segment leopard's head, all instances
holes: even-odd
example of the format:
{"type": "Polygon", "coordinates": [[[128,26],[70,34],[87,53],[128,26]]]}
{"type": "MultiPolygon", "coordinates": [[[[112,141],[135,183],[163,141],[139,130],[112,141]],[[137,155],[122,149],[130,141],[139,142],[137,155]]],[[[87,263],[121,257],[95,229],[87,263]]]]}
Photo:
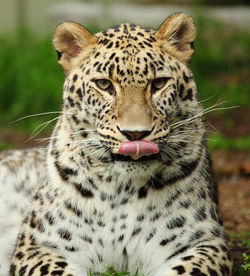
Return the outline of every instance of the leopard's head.
{"type": "Polygon", "coordinates": [[[196,88],[189,66],[194,50],[193,44],[196,33],[195,25],[191,17],[181,12],[168,17],[157,30],[149,29],[126,23],[93,35],[83,27],[73,22],[66,22],[58,26],[54,32],[53,43],[58,54],[58,61],[65,73],[65,77],[63,100],[63,120],[66,124],[65,128],[71,140],[82,153],[90,152],[104,162],[131,162],[136,163],[161,162],[167,165],[184,156],[199,154],[195,145],[201,144],[203,133],[202,122],[199,115],[202,109],[197,99],[196,88]]]}

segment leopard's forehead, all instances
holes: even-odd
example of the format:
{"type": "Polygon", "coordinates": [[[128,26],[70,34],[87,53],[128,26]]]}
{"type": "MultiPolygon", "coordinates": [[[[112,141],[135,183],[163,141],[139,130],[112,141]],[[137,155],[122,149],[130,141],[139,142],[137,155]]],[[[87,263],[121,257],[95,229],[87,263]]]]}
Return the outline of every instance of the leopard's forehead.
{"type": "Polygon", "coordinates": [[[114,79],[124,86],[129,85],[141,86],[146,84],[149,80],[160,76],[167,71],[173,71],[172,66],[168,67],[168,63],[170,65],[172,58],[162,49],[161,44],[157,39],[155,30],[138,26],[134,24],[124,23],[96,34],[98,41],[93,54],[89,58],[88,64],[85,63],[86,72],[92,74],[98,73],[103,74],[104,77],[114,79]]]}
{"type": "Polygon", "coordinates": [[[152,43],[156,41],[155,36],[155,30],[149,28],[143,27],[130,23],[123,23],[121,24],[109,29],[107,29],[96,34],[96,36],[100,38],[99,41],[100,44],[107,45],[109,49],[113,46],[110,42],[116,40],[120,42],[119,46],[115,45],[116,47],[117,48],[125,46],[128,48],[132,47],[132,46],[137,44],[141,46],[141,48],[150,47],[152,47],[152,43]]]}

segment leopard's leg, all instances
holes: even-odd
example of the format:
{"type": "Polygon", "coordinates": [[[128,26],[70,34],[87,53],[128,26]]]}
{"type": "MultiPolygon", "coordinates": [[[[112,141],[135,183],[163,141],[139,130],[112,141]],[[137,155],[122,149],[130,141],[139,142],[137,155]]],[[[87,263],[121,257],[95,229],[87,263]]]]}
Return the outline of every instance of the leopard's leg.
{"type": "Polygon", "coordinates": [[[156,272],[152,275],[161,276],[191,275],[204,276],[228,276],[232,275],[232,264],[231,259],[228,252],[228,248],[222,243],[205,242],[194,247],[189,249],[188,245],[183,247],[179,249],[167,258],[165,264],[156,272]]]}
{"type": "Polygon", "coordinates": [[[24,234],[20,234],[12,260],[10,268],[10,276],[18,276],[20,275],[25,276],[29,276],[33,275],[37,276],[46,275],[56,275],[71,276],[75,275],[68,263],[63,257],[58,255],[54,252],[48,248],[44,247],[40,247],[36,244],[32,244],[32,237],[28,237],[24,234]]]}

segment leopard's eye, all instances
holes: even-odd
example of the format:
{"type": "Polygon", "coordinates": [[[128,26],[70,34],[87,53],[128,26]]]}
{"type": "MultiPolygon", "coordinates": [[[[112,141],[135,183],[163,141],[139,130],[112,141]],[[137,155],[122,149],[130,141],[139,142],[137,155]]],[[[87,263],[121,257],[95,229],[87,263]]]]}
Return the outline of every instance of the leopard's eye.
{"type": "Polygon", "coordinates": [[[115,93],[115,90],[113,85],[112,82],[106,79],[98,79],[94,81],[96,82],[95,83],[98,88],[109,93],[111,95],[115,93]]]}
{"type": "Polygon", "coordinates": [[[151,92],[153,93],[163,88],[164,88],[164,87],[169,80],[171,78],[164,77],[160,77],[162,78],[157,78],[152,81],[151,88],[151,92]]]}
{"type": "Polygon", "coordinates": [[[107,90],[112,84],[109,80],[105,79],[99,79],[95,81],[97,86],[99,86],[97,87],[103,90],[107,90]]]}

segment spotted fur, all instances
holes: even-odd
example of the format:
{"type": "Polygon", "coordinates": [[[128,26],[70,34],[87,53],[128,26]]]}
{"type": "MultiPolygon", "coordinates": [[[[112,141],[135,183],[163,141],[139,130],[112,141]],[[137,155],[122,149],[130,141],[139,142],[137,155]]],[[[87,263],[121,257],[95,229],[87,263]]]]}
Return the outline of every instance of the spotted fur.
{"type": "Polygon", "coordinates": [[[189,65],[194,50],[195,26],[192,19],[187,15],[181,13],[173,15],[164,22],[157,31],[126,23],[93,35],[76,23],[66,22],[58,26],[54,34],[53,42],[58,54],[58,60],[65,72],[65,81],[63,91],[63,111],[54,130],[48,150],[46,180],[40,184],[33,198],[32,206],[22,225],[12,259],[10,271],[10,275],[86,275],[90,268],[95,272],[104,272],[108,266],[112,266],[117,270],[127,270],[134,274],[138,267],[140,272],[150,276],[203,275],[231,275],[231,263],[218,210],[216,188],[209,155],[206,146],[206,136],[202,116],[203,110],[198,98],[196,86],[189,65]],[[159,149],[159,153],[141,157],[137,160],[118,154],[118,150],[123,141],[143,139],[155,143],[159,149]],[[154,83],[157,79],[160,88],[154,83]]]}

